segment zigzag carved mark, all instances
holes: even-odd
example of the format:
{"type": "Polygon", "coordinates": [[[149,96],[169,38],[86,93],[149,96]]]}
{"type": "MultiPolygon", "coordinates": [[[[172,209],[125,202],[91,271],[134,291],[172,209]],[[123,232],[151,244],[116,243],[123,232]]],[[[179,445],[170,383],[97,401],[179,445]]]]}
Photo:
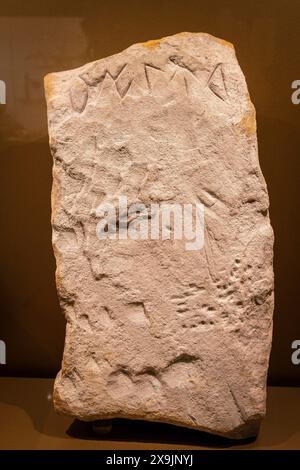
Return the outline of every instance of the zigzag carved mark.
{"type": "MultiPolygon", "coordinates": [[[[169,59],[173,64],[182,69],[187,71],[191,74],[198,80],[198,79],[195,73],[195,69],[194,71],[188,64],[183,61],[182,57],[176,56],[173,56],[169,57],[169,59]]],[[[171,79],[172,80],[173,76],[171,79]]],[[[176,75],[176,72],[175,73],[176,75]]]]}
{"type": "Polygon", "coordinates": [[[95,77],[96,76],[89,78],[88,73],[80,74],[79,77],[80,78],[89,86],[95,86],[102,82],[105,78],[107,74],[115,81],[116,81],[127,66],[128,65],[126,62],[125,64],[121,66],[118,70],[116,74],[112,74],[108,69],[106,69],[99,75],[95,77]]]}
{"type": "Polygon", "coordinates": [[[123,92],[119,89],[117,83],[115,82],[116,89],[121,99],[125,98],[125,97],[129,91],[133,82],[133,78],[128,84],[123,91],[123,92]]]}
{"type": "Polygon", "coordinates": [[[223,101],[227,101],[226,100],[228,96],[225,79],[223,68],[223,64],[222,63],[218,63],[214,68],[207,82],[207,84],[211,91],[219,98],[223,101]],[[217,74],[219,74],[219,77],[217,77],[217,74]],[[215,79],[216,77],[216,81],[214,81],[215,79]]]}
{"type": "Polygon", "coordinates": [[[149,90],[151,90],[151,83],[149,75],[147,68],[153,69],[161,72],[165,72],[162,69],[157,66],[153,65],[154,64],[145,63],[144,66],[144,68],[146,79],[148,86],[149,90]]]}

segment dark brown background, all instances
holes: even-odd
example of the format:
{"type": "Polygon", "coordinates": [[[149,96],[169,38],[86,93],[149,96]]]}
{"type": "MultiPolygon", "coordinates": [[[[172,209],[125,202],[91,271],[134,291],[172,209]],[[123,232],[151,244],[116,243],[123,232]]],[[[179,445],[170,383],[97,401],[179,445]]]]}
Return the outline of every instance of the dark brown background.
{"type": "Polygon", "coordinates": [[[52,163],[47,140],[46,113],[42,79],[46,73],[75,67],[120,51],[133,43],[153,39],[183,31],[206,32],[234,43],[240,64],[246,76],[251,96],[257,110],[260,163],[269,188],[271,204],[271,218],[275,233],[275,280],[276,304],[274,320],[274,337],[269,376],[269,384],[300,385],[300,367],[291,364],[291,344],[294,339],[300,339],[299,300],[299,253],[297,232],[300,228],[298,198],[300,132],[299,127],[300,105],[296,106],[291,103],[291,83],[300,77],[300,2],[221,0],[166,0],[62,1],[42,2],[38,1],[1,1],[0,16],[0,78],[7,84],[7,105],[0,105],[1,210],[1,300],[0,339],[5,340],[7,347],[7,366],[0,366],[0,373],[10,375],[53,376],[59,368],[64,336],[64,320],[60,312],[54,282],[55,265],[51,245],[50,210],[51,168],[52,163]]]}

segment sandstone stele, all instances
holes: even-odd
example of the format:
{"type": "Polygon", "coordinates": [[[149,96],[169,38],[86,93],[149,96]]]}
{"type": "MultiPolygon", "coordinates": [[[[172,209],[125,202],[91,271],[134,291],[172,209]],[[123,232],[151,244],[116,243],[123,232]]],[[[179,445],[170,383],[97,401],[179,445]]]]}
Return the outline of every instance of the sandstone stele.
{"type": "Polygon", "coordinates": [[[86,421],[116,417],[166,422],[233,438],[241,438],[255,435],[265,414],[266,382],[272,333],[273,297],[273,232],[269,221],[267,188],[258,162],[255,111],[250,99],[245,81],[231,44],[204,33],[182,33],[170,37],[133,45],[122,52],[69,71],[49,74],[45,79],[50,144],[53,160],[52,220],[54,248],[57,266],[56,279],[60,302],[66,318],[66,338],[62,367],[55,381],[54,402],[57,411],[86,421]],[[200,203],[204,205],[204,246],[198,250],[187,250],[183,239],[99,239],[96,230],[101,216],[97,210],[100,204],[109,203],[116,207],[119,196],[126,196],[129,204],[142,202],[148,211],[151,204],[172,203],[200,203]]]}

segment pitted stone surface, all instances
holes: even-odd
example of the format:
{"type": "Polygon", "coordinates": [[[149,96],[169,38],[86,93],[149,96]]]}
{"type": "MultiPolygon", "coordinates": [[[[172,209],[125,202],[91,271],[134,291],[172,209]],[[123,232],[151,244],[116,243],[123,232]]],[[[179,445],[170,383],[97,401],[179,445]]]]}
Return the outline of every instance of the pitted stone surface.
{"type": "Polygon", "coordinates": [[[66,339],[62,367],[55,383],[54,403],[57,411],[85,420],[107,419],[117,417],[167,422],[236,438],[254,435],[265,413],[266,381],[272,331],[273,295],[273,236],[268,213],[268,194],[258,161],[255,112],[232,45],[207,34],[183,33],[156,41],[134,45],[120,53],[73,70],[50,74],[45,79],[51,152],[54,160],[53,175],[52,208],[53,242],[57,265],[56,279],[60,302],[67,321],[66,339]],[[204,204],[204,247],[188,252],[184,240],[139,240],[99,239],[96,230],[101,216],[97,210],[100,204],[109,203],[117,207],[118,197],[126,195],[129,204],[141,201],[148,210],[153,203],[204,204]]]}

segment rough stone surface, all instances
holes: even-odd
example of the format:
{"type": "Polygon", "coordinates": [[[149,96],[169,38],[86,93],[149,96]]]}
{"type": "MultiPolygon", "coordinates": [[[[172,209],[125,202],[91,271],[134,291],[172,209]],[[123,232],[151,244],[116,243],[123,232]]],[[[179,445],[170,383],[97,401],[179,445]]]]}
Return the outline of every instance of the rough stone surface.
{"type": "Polygon", "coordinates": [[[55,383],[54,403],[57,411],[85,420],[108,419],[115,417],[162,421],[235,438],[255,435],[265,413],[266,381],[272,331],[273,293],[273,234],[268,215],[268,194],[258,161],[255,112],[232,45],[207,34],[183,33],[156,41],[133,45],[120,53],[73,70],[48,75],[45,80],[51,152],[54,158],[52,204],[53,242],[57,265],[57,286],[61,305],[67,320],[66,340],[62,366],[55,383]],[[204,248],[187,252],[183,240],[100,240],[95,232],[99,218],[96,210],[101,202],[115,203],[120,195],[126,195],[129,203],[141,201],[148,207],[153,203],[203,203],[205,207],[205,229],[204,248]]]}

